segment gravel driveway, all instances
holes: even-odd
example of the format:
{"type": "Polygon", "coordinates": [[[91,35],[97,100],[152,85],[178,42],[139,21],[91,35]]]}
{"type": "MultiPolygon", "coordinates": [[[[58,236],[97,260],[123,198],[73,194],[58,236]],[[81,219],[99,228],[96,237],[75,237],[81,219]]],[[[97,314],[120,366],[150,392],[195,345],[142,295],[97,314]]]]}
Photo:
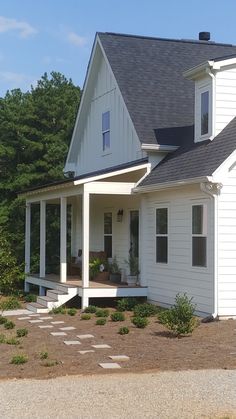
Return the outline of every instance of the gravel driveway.
{"type": "Polygon", "coordinates": [[[160,419],[175,418],[187,419],[196,418],[236,418],[236,371],[218,370],[203,370],[199,371],[192,371],[134,374],[120,374],[97,376],[70,376],[47,380],[22,380],[0,381],[0,419],[25,418],[45,419],[50,418],[84,419],[101,418],[105,419],[122,418],[156,418],[160,419]]]}

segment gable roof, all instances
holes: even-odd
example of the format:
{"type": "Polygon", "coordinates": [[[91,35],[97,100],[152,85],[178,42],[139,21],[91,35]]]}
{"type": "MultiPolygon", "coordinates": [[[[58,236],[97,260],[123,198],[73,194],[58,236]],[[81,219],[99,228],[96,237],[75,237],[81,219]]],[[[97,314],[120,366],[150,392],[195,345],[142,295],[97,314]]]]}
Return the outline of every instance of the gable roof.
{"type": "Polygon", "coordinates": [[[176,151],[166,156],[152,171],[138,186],[145,186],[156,185],[167,182],[177,181],[201,177],[212,176],[214,172],[230,155],[236,148],[236,116],[215,138],[213,141],[208,140],[199,143],[189,142],[187,139],[184,144],[176,151]]]}
{"type": "Polygon", "coordinates": [[[183,77],[183,72],[207,60],[236,54],[236,46],[202,41],[176,40],[107,33],[99,32],[98,36],[118,84],[137,133],[141,142],[152,144],[160,143],[157,130],[177,127],[192,126],[194,122],[194,82],[187,80],[183,77]]]}

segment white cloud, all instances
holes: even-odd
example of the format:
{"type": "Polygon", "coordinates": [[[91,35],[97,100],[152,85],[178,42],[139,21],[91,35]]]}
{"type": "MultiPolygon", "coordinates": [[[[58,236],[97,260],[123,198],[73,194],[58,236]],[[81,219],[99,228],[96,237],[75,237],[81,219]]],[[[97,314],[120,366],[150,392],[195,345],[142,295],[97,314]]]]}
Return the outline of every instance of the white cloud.
{"type": "Polygon", "coordinates": [[[25,91],[30,89],[31,85],[36,85],[36,82],[35,77],[23,73],[19,73],[8,71],[1,71],[0,74],[0,84],[4,86],[4,90],[9,90],[17,88],[19,88],[25,91]]]}
{"type": "Polygon", "coordinates": [[[17,31],[20,37],[25,38],[26,38],[38,32],[37,31],[37,30],[28,23],[26,22],[0,16],[0,33],[5,33],[11,31],[17,31]]]}
{"type": "Polygon", "coordinates": [[[79,47],[82,47],[86,45],[88,41],[86,37],[83,37],[78,35],[74,32],[69,32],[67,36],[67,40],[72,44],[79,47]]]}

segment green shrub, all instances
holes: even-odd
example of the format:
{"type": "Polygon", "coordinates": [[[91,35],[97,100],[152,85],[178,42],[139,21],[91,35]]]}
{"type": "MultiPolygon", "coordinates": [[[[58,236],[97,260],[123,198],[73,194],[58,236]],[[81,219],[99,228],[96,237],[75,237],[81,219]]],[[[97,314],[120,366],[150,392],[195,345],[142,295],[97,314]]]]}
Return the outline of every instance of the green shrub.
{"type": "Polygon", "coordinates": [[[177,294],[175,299],[175,303],[173,307],[160,313],[158,316],[159,321],[178,336],[191,333],[197,325],[197,321],[194,316],[194,312],[197,306],[191,302],[193,298],[188,298],[185,292],[183,295],[177,294]]]}
{"type": "Polygon", "coordinates": [[[21,355],[17,355],[13,356],[10,363],[12,364],[19,365],[26,363],[28,361],[28,357],[26,355],[20,354],[21,355]]]}
{"type": "Polygon", "coordinates": [[[47,359],[49,355],[47,351],[41,351],[39,355],[41,360],[47,359]]]}
{"type": "Polygon", "coordinates": [[[6,338],[4,334],[0,334],[0,344],[5,343],[6,338]]]}
{"type": "Polygon", "coordinates": [[[9,320],[7,318],[0,315],[0,324],[4,324],[9,320]]]}
{"type": "Polygon", "coordinates": [[[127,327],[121,327],[118,332],[120,335],[124,335],[129,333],[129,328],[127,327]]]}
{"type": "Polygon", "coordinates": [[[15,326],[14,322],[10,321],[6,321],[8,322],[5,322],[4,327],[6,329],[13,329],[15,326]]]}
{"type": "Polygon", "coordinates": [[[157,308],[155,305],[147,303],[142,303],[144,304],[139,304],[135,306],[133,312],[134,310],[134,317],[149,317],[155,315],[157,312],[157,308]]]}
{"type": "Polygon", "coordinates": [[[87,313],[83,313],[82,315],[81,313],[81,320],[90,320],[91,318],[91,314],[87,313]]]}
{"type": "Polygon", "coordinates": [[[117,306],[117,310],[121,312],[124,311],[132,311],[133,309],[138,303],[137,299],[133,297],[126,297],[128,298],[123,298],[119,300],[118,299],[117,306]]]}
{"type": "Polygon", "coordinates": [[[26,294],[24,298],[25,302],[31,303],[32,302],[36,302],[37,300],[37,295],[33,294],[26,294]]]}
{"type": "Polygon", "coordinates": [[[98,309],[96,306],[90,305],[84,309],[84,312],[87,313],[95,313],[98,309]]]}
{"type": "Polygon", "coordinates": [[[95,314],[96,317],[108,317],[109,315],[109,310],[107,309],[97,309],[96,313],[95,314]]]}
{"type": "Polygon", "coordinates": [[[75,308],[70,308],[67,310],[67,314],[71,316],[75,316],[77,312],[77,309],[75,308]]]}
{"type": "Polygon", "coordinates": [[[13,337],[9,338],[8,337],[5,341],[6,344],[11,345],[19,345],[20,343],[21,342],[17,339],[13,337]]]}
{"type": "Polygon", "coordinates": [[[144,328],[148,325],[148,321],[147,317],[143,317],[137,316],[138,317],[133,317],[132,319],[132,323],[138,328],[144,328]]]}
{"type": "Polygon", "coordinates": [[[15,297],[10,297],[5,300],[1,302],[0,303],[0,310],[5,311],[9,310],[13,310],[21,308],[21,304],[17,298],[15,297]]]}
{"type": "Polygon", "coordinates": [[[57,365],[60,363],[56,360],[49,360],[45,362],[42,364],[42,365],[46,367],[52,367],[57,365]]]}
{"type": "Polygon", "coordinates": [[[28,330],[25,328],[20,328],[22,329],[17,329],[16,333],[17,337],[23,337],[28,335],[28,330]]]}
{"type": "Polygon", "coordinates": [[[118,312],[113,312],[111,315],[111,319],[113,322],[124,321],[125,319],[124,313],[122,312],[120,312],[116,311],[118,312]]]}
{"type": "Polygon", "coordinates": [[[66,310],[65,307],[61,306],[59,307],[53,307],[50,311],[49,313],[52,314],[66,314],[66,310]]]}
{"type": "Polygon", "coordinates": [[[99,318],[98,320],[97,318],[96,325],[105,325],[107,321],[107,319],[105,318],[99,318]]]}

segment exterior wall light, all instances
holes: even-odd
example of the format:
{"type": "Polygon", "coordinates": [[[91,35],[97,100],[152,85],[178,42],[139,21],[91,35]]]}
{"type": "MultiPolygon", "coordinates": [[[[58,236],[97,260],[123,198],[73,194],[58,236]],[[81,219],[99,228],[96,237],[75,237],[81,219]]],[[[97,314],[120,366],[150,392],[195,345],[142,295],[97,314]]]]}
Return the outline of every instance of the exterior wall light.
{"type": "Polygon", "coordinates": [[[119,209],[117,213],[117,222],[122,222],[123,218],[123,213],[124,213],[123,209],[119,209]]]}

